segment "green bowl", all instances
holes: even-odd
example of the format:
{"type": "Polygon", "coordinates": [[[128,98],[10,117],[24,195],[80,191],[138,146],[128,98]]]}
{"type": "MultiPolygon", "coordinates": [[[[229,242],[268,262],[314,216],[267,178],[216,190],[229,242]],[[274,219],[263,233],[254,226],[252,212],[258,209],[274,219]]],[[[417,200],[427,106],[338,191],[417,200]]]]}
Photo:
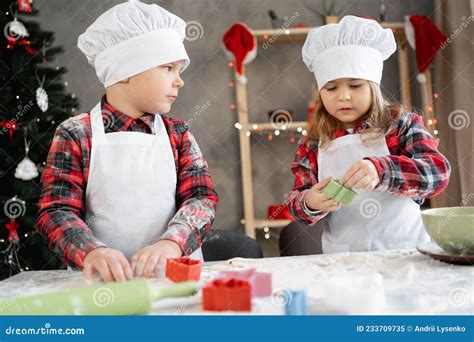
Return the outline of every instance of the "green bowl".
{"type": "Polygon", "coordinates": [[[447,207],[445,208],[439,208],[429,209],[422,211],[422,218],[425,228],[431,239],[447,252],[454,254],[464,254],[470,255],[474,254],[474,207],[447,207]]]}

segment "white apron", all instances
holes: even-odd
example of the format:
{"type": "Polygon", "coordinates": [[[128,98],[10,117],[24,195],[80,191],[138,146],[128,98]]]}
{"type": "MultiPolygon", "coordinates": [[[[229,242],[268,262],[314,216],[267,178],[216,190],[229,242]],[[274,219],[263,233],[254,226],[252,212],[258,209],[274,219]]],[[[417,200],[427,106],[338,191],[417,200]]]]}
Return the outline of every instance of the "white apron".
{"type": "MultiPolygon", "coordinates": [[[[86,222],[98,239],[110,247],[122,251],[129,260],[140,249],[153,243],[166,231],[169,222],[176,213],[175,201],[177,178],[174,158],[168,135],[161,116],[156,113],[154,123],[154,134],[135,132],[116,132],[105,134],[100,102],[91,112],[92,144],[88,182],[86,192],[86,222]]],[[[202,253],[199,248],[190,257],[202,260],[202,253]]]]}
{"type": "MultiPolygon", "coordinates": [[[[386,192],[354,190],[359,194],[349,206],[343,206],[339,211],[329,213],[327,222],[322,237],[322,245],[323,253],[353,252],[362,251],[414,248],[419,244],[430,240],[423,226],[419,205],[408,197],[399,197],[386,192]]],[[[378,157],[390,155],[384,136],[367,146],[363,146],[360,134],[350,134],[333,140],[327,150],[319,148],[318,155],[318,180],[321,181],[330,176],[340,180],[352,165],[365,157],[378,157]]]]}

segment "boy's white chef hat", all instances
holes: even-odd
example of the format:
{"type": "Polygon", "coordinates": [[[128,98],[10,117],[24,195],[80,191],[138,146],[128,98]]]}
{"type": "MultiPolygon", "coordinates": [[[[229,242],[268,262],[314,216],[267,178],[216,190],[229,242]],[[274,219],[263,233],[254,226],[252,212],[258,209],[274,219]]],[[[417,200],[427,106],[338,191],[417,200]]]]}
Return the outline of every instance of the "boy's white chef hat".
{"type": "Polygon", "coordinates": [[[78,39],[78,47],[86,56],[88,61],[95,69],[100,81],[107,87],[122,80],[157,66],[184,59],[183,70],[189,65],[190,61],[185,49],[183,42],[186,30],[186,23],[180,18],[155,4],[146,4],[139,2],[127,2],[115,6],[104,13],[96,19],[78,39]]]}
{"type": "Polygon", "coordinates": [[[396,44],[392,30],[383,28],[374,20],[361,18],[353,16],[344,16],[338,24],[329,24],[310,30],[302,50],[303,60],[309,70],[314,72],[320,90],[327,82],[340,78],[358,78],[373,81],[379,85],[382,77],[383,62],[396,51],[396,44]]]}

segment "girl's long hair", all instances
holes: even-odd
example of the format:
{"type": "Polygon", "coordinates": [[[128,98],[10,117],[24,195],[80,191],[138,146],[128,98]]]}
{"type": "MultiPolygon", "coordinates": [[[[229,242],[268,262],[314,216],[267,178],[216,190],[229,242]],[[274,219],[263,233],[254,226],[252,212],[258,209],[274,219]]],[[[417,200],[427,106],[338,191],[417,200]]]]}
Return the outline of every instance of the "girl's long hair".
{"type": "MultiPolygon", "coordinates": [[[[367,118],[368,127],[361,130],[360,134],[364,134],[363,139],[363,144],[370,144],[370,142],[393,132],[396,128],[397,122],[400,115],[403,111],[403,107],[399,104],[393,104],[386,101],[383,96],[379,85],[373,81],[368,81],[371,92],[372,102],[368,112],[363,116],[367,118]]],[[[334,117],[329,114],[324,106],[320,94],[316,108],[314,121],[310,129],[308,140],[313,142],[320,141],[323,148],[327,147],[334,138],[334,135],[337,130],[343,128],[342,124],[334,117]]]]}

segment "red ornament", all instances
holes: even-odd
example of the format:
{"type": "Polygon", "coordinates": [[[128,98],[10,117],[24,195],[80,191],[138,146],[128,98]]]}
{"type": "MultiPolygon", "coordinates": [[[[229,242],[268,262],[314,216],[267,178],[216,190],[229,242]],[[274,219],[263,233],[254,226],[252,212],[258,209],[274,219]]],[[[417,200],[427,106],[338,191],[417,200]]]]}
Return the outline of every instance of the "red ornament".
{"type": "Polygon", "coordinates": [[[440,49],[444,48],[447,40],[447,38],[443,32],[438,29],[438,28],[428,17],[419,15],[408,16],[405,25],[405,29],[408,42],[415,51],[416,53],[416,59],[419,73],[425,72],[429,67],[440,49]]]}
{"type": "MultiPolygon", "coordinates": [[[[257,49],[257,43],[255,38],[248,27],[243,23],[236,23],[229,28],[225,33],[223,37],[223,42],[226,54],[235,62],[237,74],[241,74],[243,70],[243,65],[251,62],[255,58],[257,49]]],[[[228,65],[231,66],[230,62],[228,65]]]]}
{"type": "Polygon", "coordinates": [[[34,55],[38,52],[32,48],[31,47],[31,41],[24,39],[17,40],[12,36],[8,36],[8,40],[7,49],[8,49],[12,50],[16,45],[20,45],[24,46],[26,51],[28,54],[33,56],[34,55]]]}
{"type": "Polygon", "coordinates": [[[13,219],[10,219],[10,222],[6,224],[6,228],[9,230],[9,234],[8,239],[10,243],[12,243],[16,244],[19,242],[19,238],[17,230],[18,229],[20,225],[13,219]]]}
{"type": "Polygon", "coordinates": [[[2,122],[0,120],[0,127],[4,127],[8,129],[9,130],[10,138],[10,142],[12,142],[13,132],[17,129],[16,124],[12,124],[12,123],[8,121],[2,122]]]}
{"type": "Polygon", "coordinates": [[[20,11],[30,13],[32,10],[32,0],[17,0],[18,7],[20,11]]]}

